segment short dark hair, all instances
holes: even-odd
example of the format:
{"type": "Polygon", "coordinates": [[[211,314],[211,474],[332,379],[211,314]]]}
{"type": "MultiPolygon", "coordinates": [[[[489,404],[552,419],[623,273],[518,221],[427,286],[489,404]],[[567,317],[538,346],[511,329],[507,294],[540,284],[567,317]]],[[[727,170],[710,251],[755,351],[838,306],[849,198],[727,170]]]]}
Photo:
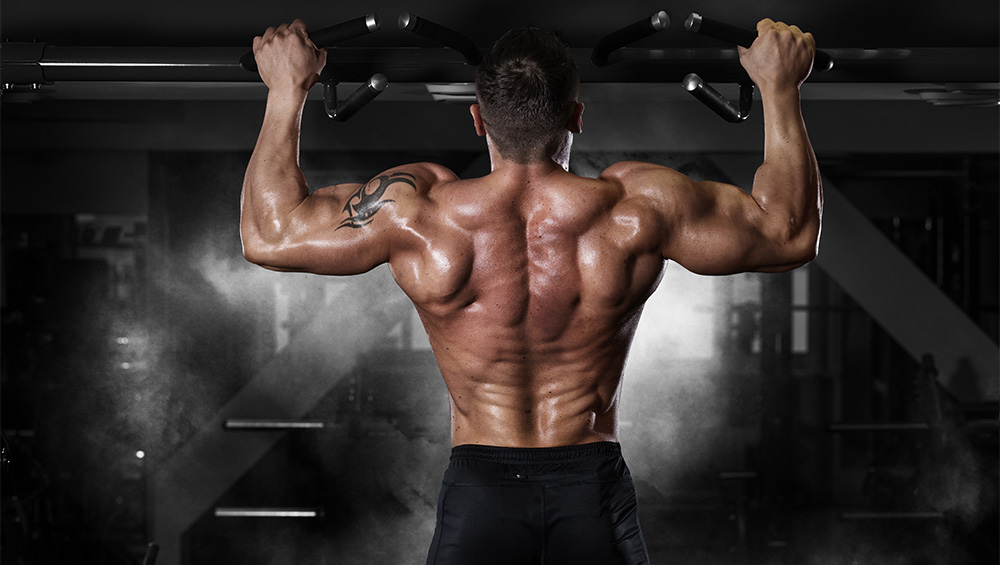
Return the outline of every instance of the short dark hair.
{"type": "Polygon", "coordinates": [[[555,36],[541,29],[529,26],[510,30],[497,41],[478,69],[476,75],[476,92],[481,114],[494,145],[504,158],[523,163],[548,159],[557,148],[572,116],[579,90],[579,76],[577,68],[566,46],[555,36]]]}

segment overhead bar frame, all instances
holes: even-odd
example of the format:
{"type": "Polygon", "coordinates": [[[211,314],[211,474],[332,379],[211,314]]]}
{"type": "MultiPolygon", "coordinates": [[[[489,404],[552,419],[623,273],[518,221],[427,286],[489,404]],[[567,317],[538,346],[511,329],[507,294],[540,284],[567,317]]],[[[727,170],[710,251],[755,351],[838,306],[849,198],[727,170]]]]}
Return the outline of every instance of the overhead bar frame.
{"type": "MultiPolygon", "coordinates": [[[[70,47],[5,42],[0,47],[4,84],[21,86],[69,81],[260,82],[259,76],[242,70],[238,61],[245,50],[240,48],[142,47],[70,47]]],[[[1000,51],[991,48],[833,49],[827,50],[837,62],[836,70],[812,77],[811,83],[1000,83],[1000,51]]],[[[737,82],[745,75],[734,48],[667,49],[624,48],[616,51],[616,64],[600,67],[590,64],[591,48],[571,48],[571,53],[580,71],[581,83],[659,83],[680,81],[695,68],[706,81],[737,82]]],[[[475,68],[456,58],[448,48],[336,48],[328,53],[328,69],[335,68],[338,81],[364,83],[377,71],[399,83],[435,83],[470,82],[474,80],[475,68]]]]}

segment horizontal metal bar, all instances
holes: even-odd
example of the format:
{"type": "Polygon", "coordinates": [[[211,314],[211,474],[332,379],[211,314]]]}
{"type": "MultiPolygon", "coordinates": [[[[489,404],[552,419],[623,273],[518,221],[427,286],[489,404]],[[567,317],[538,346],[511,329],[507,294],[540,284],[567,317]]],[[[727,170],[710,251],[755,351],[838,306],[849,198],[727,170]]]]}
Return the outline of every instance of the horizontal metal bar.
{"type": "Polygon", "coordinates": [[[833,432],[876,432],[899,431],[923,431],[931,429],[928,423],[916,422],[911,423],[905,422],[899,422],[897,423],[867,423],[845,424],[832,424],[828,426],[828,431],[833,432]]]}
{"type": "Polygon", "coordinates": [[[249,507],[217,507],[214,511],[215,517],[231,518],[235,517],[252,518],[318,518],[322,517],[324,512],[322,508],[271,508],[249,507]]]}
{"type": "Polygon", "coordinates": [[[718,477],[721,480],[748,480],[757,478],[757,473],[754,471],[726,471],[722,472],[719,472],[718,477]]]}
{"type": "Polygon", "coordinates": [[[226,82],[260,81],[259,77],[242,69],[238,63],[243,49],[227,48],[165,48],[64,47],[52,46],[46,48],[43,59],[38,62],[47,81],[64,81],[89,80],[93,77],[102,77],[106,80],[159,80],[199,82],[203,80],[226,82]]]}
{"type": "MultiPolygon", "coordinates": [[[[40,57],[23,55],[38,50],[8,49],[18,44],[5,43],[0,47],[4,82],[17,85],[39,83],[39,75],[44,75],[44,82],[77,81],[119,81],[258,82],[260,76],[240,69],[239,60],[245,48],[131,47],[78,47],[46,46],[40,57]]],[[[835,70],[812,77],[811,83],[866,82],[899,83],[1000,82],[1000,50],[985,48],[954,48],[868,49],[843,48],[827,50],[836,62],[835,70]]],[[[698,48],[645,49],[627,48],[615,52],[615,62],[600,68],[590,63],[591,49],[573,48],[571,53],[580,70],[581,81],[585,83],[648,83],[679,82],[689,73],[696,72],[707,82],[738,82],[746,77],[734,49],[698,48]]],[[[375,72],[384,73],[392,83],[430,83],[473,82],[475,70],[454,51],[444,48],[347,48],[329,49],[327,72],[340,82],[365,82],[375,72]]]]}
{"type": "Polygon", "coordinates": [[[231,418],[224,421],[224,428],[232,430],[277,430],[300,429],[321,429],[326,427],[326,423],[322,421],[310,420],[263,419],[231,418]]]}
{"type": "Polygon", "coordinates": [[[845,512],[841,514],[841,518],[847,520],[901,520],[924,519],[940,519],[945,517],[945,514],[940,512],[845,512]]]}

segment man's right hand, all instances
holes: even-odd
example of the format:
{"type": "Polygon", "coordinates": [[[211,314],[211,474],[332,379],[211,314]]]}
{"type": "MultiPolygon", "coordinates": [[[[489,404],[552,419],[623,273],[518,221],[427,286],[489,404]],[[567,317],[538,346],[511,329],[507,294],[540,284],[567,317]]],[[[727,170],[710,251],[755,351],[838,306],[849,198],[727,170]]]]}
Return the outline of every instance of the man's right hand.
{"type": "Polygon", "coordinates": [[[319,79],[319,75],[326,63],[327,53],[325,49],[318,49],[309,38],[306,24],[300,18],[289,24],[283,24],[277,27],[269,27],[262,36],[255,37],[253,41],[253,50],[260,76],[270,90],[295,89],[309,90],[319,79]]]}
{"type": "Polygon", "coordinates": [[[748,271],[783,272],[805,264],[816,257],[821,229],[822,205],[822,183],[816,159],[802,117],[799,86],[811,73],[815,50],[813,36],[797,28],[765,19],[757,24],[758,36],[749,49],[739,47],[741,63],[761,92],[765,139],[763,164],[757,169],[751,192],[723,183],[706,181],[695,182],[672,170],[651,165],[638,164],[621,173],[623,184],[638,187],[632,190],[648,199],[649,208],[659,213],[664,231],[660,236],[662,258],[676,261],[690,271],[704,275],[722,275],[748,271]]]}
{"type": "Polygon", "coordinates": [[[790,87],[798,88],[810,75],[815,52],[815,41],[811,33],[804,33],[796,26],[789,26],[781,22],[764,19],[757,24],[758,37],[749,49],[739,46],[740,61],[754,82],[763,92],[790,87]]]}

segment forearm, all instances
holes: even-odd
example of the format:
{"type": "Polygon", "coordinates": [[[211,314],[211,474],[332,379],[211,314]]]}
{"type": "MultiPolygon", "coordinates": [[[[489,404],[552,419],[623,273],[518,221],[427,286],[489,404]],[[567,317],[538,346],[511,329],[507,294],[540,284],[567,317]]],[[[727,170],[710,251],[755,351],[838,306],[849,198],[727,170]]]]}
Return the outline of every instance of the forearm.
{"type": "Polygon", "coordinates": [[[757,171],[752,193],[764,212],[763,216],[769,231],[782,245],[795,244],[804,248],[808,246],[814,254],[819,233],[822,203],[822,189],[818,166],[801,113],[798,87],[762,91],[765,128],[765,142],[764,161],[757,171]]]}
{"type": "Polygon", "coordinates": [[[242,194],[241,231],[245,247],[277,243],[286,229],[289,215],[308,195],[308,185],[299,165],[299,151],[301,118],[306,92],[287,89],[279,92],[269,91],[263,124],[245,175],[242,194]]]}

